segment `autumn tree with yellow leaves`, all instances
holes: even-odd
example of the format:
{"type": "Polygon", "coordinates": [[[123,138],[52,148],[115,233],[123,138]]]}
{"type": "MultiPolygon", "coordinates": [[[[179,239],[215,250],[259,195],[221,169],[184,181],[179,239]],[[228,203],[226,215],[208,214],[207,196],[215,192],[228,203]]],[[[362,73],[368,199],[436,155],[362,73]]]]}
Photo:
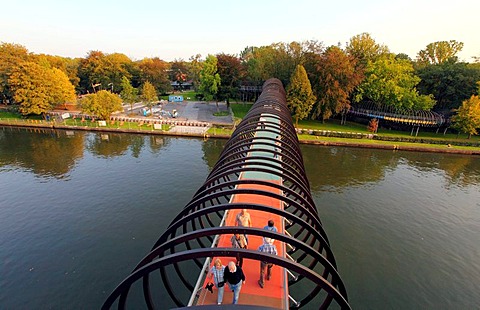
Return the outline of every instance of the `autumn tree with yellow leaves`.
{"type": "Polygon", "coordinates": [[[40,115],[44,115],[56,106],[68,102],[74,102],[76,97],[74,87],[64,72],[58,69],[46,67],[33,62],[22,62],[13,69],[8,81],[13,97],[14,101],[20,105],[19,110],[24,115],[35,114],[40,115]]]}

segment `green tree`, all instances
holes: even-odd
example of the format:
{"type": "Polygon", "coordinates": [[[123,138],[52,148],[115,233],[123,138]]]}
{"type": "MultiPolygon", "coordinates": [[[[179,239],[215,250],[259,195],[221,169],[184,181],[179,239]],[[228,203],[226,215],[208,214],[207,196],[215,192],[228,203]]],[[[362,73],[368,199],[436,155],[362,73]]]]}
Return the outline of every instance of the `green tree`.
{"type": "Polygon", "coordinates": [[[463,101],[461,107],[457,110],[457,114],[452,117],[453,128],[468,134],[468,138],[471,138],[471,134],[476,135],[477,133],[477,129],[480,128],[480,100],[479,96],[473,95],[468,99],[463,101]]]}
{"type": "Polygon", "coordinates": [[[214,99],[218,102],[217,94],[219,87],[221,84],[221,78],[218,72],[217,65],[218,59],[213,55],[209,54],[206,59],[204,63],[203,67],[200,73],[200,92],[203,94],[206,101],[210,101],[214,99]]]}
{"type": "Polygon", "coordinates": [[[354,89],[360,82],[362,78],[361,72],[356,69],[356,62],[353,56],[348,55],[336,46],[331,46],[325,50],[325,52],[317,56],[313,66],[312,72],[310,72],[310,78],[312,81],[312,87],[315,95],[318,99],[313,109],[312,118],[320,118],[323,120],[327,119],[336,114],[345,112],[350,106],[350,96],[354,89]]]}
{"type": "Polygon", "coordinates": [[[15,102],[20,103],[20,111],[23,115],[34,114],[44,114],[58,105],[67,102],[71,102],[75,100],[75,92],[73,87],[65,73],[60,70],[55,68],[51,69],[44,67],[33,62],[24,62],[15,67],[9,78],[8,82],[12,91],[15,102]]]}
{"type": "Polygon", "coordinates": [[[87,93],[94,92],[99,89],[102,85],[107,86],[109,82],[104,64],[105,53],[99,51],[90,51],[86,58],[81,59],[78,72],[80,80],[79,85],[79,89],[80,93],[87,93]]]}
{"type": "Polygon", "coordinates": [[[355,58],[357,62],[357,66],[365,67],[369,61],[373,62],[379,57],[384,54],[389,53],[388,47],[376,43],[369,33],[362,33],[351,38],[345,49],[347,53],[355,58]]]}
{"type": "Polygon", "coordinates": [[[311,85],[306,72],[302,65],[297,65],[296,69],[291,78],[289,86],[287,88],[287,104],[294,117],[296,121],[296,127],[298,127],[298,119],[305,119],[309,114],[317,97],[313,96],[311,85]]]}
{"type": "Polygon", "coordinates": [[[157,93],[155,87],[148,81],[147,81],[143,84],[141,92],[141,99],[145,104],[148,107],[152,110],[152,108],[155,104],[155,102],[159,100],[158,99],[157,93]]]}
{"type": "Polygon", "coordinates": [[[133,62],[129,57],[121,53],[113,53],[111,54],[107,54],[103,60],[102,63],[104,67],[105,76],[106,80],[104,86],[102,83],[103,89],[109,89],[113,92],[116,93],[120,92],[120,87],[122,79],[125,76],[130,79],[131,75],[128,68],[131,68],[133,62]]]}
{"type": "Polygon", "coordinates": [[[421,79],[417,87],[420,94],[432,94],[436,101],[435,110],[440,111],[457,109],[464,100],[468,99],[471,95],[476,93],[476,82],[480,80],[480,68],[470,64],[449,60],[440,64],[428,65],[416,69],[416,73],[421,79]]]}
{"type": "Polygon", "coordinates": [[[0,103],[7,103],[13,101],[13,95],[10,88],[8,80],[10,75],[15,67],[19,64],[23,62],[28,61],[31,56],[26,48],[22,46],[17,44],[7,43],[0,42],[0,103]]]}
{"type": "Polygon", "coordinates": [[[83,112],[93,116],[99,117],[99,118],[104,120],[108,120],[111,114],[114,112],[122,110],[122,102],[121,98],[117,95],[105,90],[102,90],[95,93],[87,95],[80,100],[80,105],[83,112]]]}
{"type": "Polygon", "coordinates": [[[189,74],[188,74],[192,81],[193,86],[195,91],[197,91],[200,83],[200,73],[202,69],[203,63],[202,59],[201,58],[201,54],[197,54],[195,55],[190,57],[189,59],[188,70],[189,74]]]}
{"type": "Polygon", "coordinates": [[[440,41],[431,43],[427,45],[425,49],[420,51],[417,55],[417,61],[422,64],[440,64],[448,60],[454,58],[456,61],[456,54],[463,49],[463,42],[458,42],[454,40],[448,41],[440,41]]]}
{"type": "Polygon", "coordinates": [[[137,99],[137,89],[132,86],[128,78],[124,76],[122,79],[120,96],[124,103],[130,104],[130,111],[133,111],[133,106],[137,99]]]}
{"type": "Polygon", "coordinates": [[[79,91],[83,93],[95,92],[101,89],[109,89],[113,92],[119,92],[122,78],[125,76],[130,79],[132,75],[130,72],[134,66],[132,61],[125,55],[120,53],[106,54],[100,51],[90,51],[86,58],[81,59],[78,72],[80,80],[79,85],[79,91]]]}
{"type": "Polygon", "coordinates": [[[414,75],[414,70],[412,65],[408,60],[398,59],[392,54],[384,54],[374,62],[368,61],[365,70],[365,78],[358,87],[355,96],[355,101],[358,102],[364,101],[369,102],[373,102],[378,105],[384,105],[402,109],[430,110],[434,106],[435,102],[431,95],[419,95],[415,87],[420,82],[420,78],[414,75]]]}

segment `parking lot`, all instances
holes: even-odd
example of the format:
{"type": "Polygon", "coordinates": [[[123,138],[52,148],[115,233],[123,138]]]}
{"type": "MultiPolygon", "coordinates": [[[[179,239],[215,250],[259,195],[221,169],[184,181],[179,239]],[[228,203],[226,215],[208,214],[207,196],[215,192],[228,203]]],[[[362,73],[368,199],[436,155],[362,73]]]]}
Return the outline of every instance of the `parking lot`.
{"type": "MultiPolygon", "coordinates": [[[[170,102],[155,106],[154,113],[154,117],[164,119],[175,119],[179,121],[200,122],[206,122],[211,124],[228,125],[233,124],[233,118],[225,102],[219,102],[218,105],[213,102],[204,102],[184,101],[182,102],[170,102]],[[228,112],[228,116],[213,116],[217,112],[228,112]],[[171,117],[175,109],[177,113],[177,118],[171,117]]],[[[125,111],[125,115],[135,114],[135,117],[153,118],[151,115],[143,116],[142,108],[146,108],[144,104],[140,103],[136,103],[133,110],[130,112],[130,105],[124,105],[125,111]]]]}

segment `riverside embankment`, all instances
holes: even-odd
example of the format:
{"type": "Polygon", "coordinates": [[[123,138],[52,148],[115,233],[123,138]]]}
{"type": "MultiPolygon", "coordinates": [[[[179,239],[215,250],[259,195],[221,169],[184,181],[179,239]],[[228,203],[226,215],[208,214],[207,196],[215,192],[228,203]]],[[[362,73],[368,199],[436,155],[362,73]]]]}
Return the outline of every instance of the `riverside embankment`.
{"type": "MultiPolygon", "coordinates": [[[[383,141],[378,138],[368,137],[362,136],[358,138],[342,138],[301,133],[299,136],[300,143],[322,146],[330,146],[349,147],[379,149],[383,149],[397,151],[404,151],[427,152],[456,154],[473,155],[480,156],[480,148],[474,147],[457,146],[447,142],[433,144],[405,142],[395,142],[383,141]]],[[[214,138],[227,139],[231,135],[223,133],[217,134],[211,131],[207,131],[208,127],[199,126],[195,126],[193,122],[187,123],[178,123],[170,128],[170,130],[159,130],[152,127],[143,129],[104,127],[80,126],[71,126],[60,123],[36,121],[5,120],[0,120],[0,126],[7,127],[18,127],[34,129],[76,130],[83,131],[103,132],[156,135],[176,136],[204,138],[214,138]]]]}

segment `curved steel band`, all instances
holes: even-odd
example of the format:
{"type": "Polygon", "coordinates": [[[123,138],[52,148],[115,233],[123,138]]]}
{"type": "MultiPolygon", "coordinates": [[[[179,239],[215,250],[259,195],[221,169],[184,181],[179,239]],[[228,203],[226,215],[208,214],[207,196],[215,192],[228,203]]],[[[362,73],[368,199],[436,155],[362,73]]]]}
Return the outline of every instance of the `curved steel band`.
{"type": "Polygon", "coordinates": [[[290,309],[300,308],[321,297],[319,308],[326,308],[334,301],[341,309],[350,309],[345,287],[336,269],[336,262],[312,198],[297,137],[286,101],[285,91],[280,81],[274,78],[265,82],[261,95],[234,132],[206,180],[183,210],[176,216],[154,245],[151,251],[139,263],[132,272],[110,295],[102,307],[108,310],[118,299],[118,309],[124,309],[130,288],[136,282],[142,279],[144,299],[148,308],[154,308],[150,277],[153,272],[158,271],[169,297],[179,307],[186,306],[186,301],[179,297],[182,289],[192,293],[195,287],[193,273],[202,273],[206,257],[234,257],[240,253],[244,258],[270,262],[299,275],[288,281],[289,292],[295,292],[298,303],[290,305],[290,309]],[[285,228],[290,234],[276,233],[262,229],[231,226],[220,226],[227,210],[238,210],[243,208],[271,213],[285,219],[285,228]],[[288,254],[293,260],[259,252],[253,249],[240,249],[216,247],[216,235],[242,233],[252,236],[270,237],[288,245],[288,254]],[[255,195],[277,199],[283,204],[282,209],[259,203],[238,203],[230,201],[233,196],[244,194],[255,195]],[[252,178],[241,178],[244,173],[270,174],[277,182],[252,178]],[[190,267],[184,268],[185,262],[190,262],[190,267]],[[302,285],[305,280],[309,285],[302,285]]]}

